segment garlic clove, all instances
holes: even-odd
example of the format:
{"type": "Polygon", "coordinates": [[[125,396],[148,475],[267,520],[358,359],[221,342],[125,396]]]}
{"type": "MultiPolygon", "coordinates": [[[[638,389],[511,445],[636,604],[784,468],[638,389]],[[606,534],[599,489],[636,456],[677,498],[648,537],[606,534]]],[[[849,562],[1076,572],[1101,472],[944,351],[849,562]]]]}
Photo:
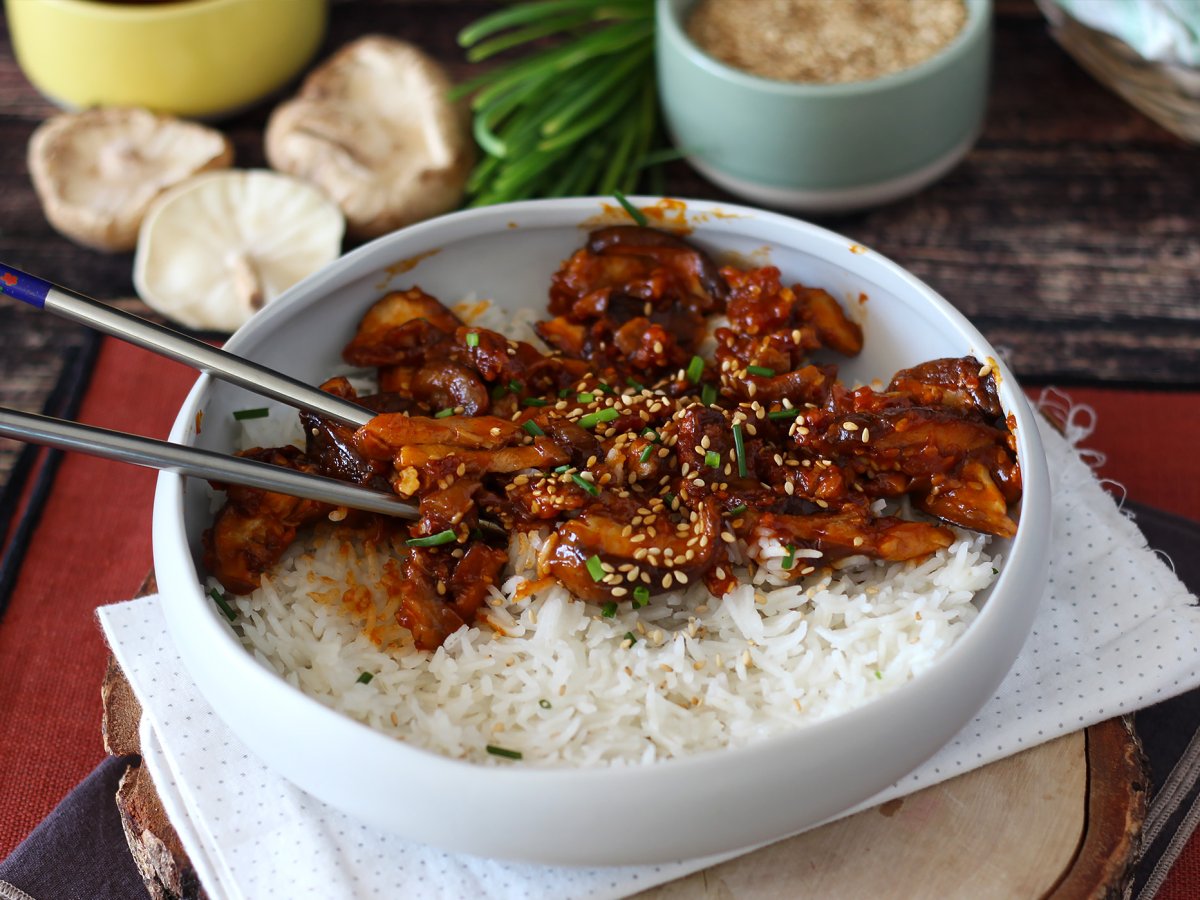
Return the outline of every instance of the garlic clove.
{"type": "Polygon", "coordinates": [[[345,221],[337,206],[312,185],[286,175],[264,170],[233,170],[196,176],[165,193],[149,209],[140,230],[134,264],[134,283],[138,294],[149,307],[190,328],[232,332],[283,291],[339,256],[345,221]]]}
{"type": "Polygon", "coordinates": [[[30,140],[26,157],[32,180],[48,220],[55,229],[75,241],[105,251],[130,250],[135,246],[139,227],[149,205],[164,191],[199,172],[227,168],[233,161],[232,145],[222,134],[210,128],[136,108],[103,108],[54,116],[36,129],[30,140]]]}
{"type": "Polygon", "coordinates": [[[265,151],[271,166],[319,185],[344,210],[351,233],[369,238],[458,207],[474,157],[466,108],[446,100],[452,82],[440,66],[411,44],[381,36],[367,36],[349,44],[309,75],[296,97],[273,110],[266,132],[265,151]]]}

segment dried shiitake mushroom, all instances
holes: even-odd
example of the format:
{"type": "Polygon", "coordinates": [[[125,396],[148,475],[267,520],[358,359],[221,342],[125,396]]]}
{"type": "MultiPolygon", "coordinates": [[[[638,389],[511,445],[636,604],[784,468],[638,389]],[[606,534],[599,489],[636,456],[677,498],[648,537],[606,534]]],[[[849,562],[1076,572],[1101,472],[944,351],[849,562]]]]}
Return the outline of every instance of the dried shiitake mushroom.
{"type": "Polygon", "coordinates": [[[271,115],[266,132],[266,156],[273,167],[316,184],[338,203],[347,219],[350,232],[360,237],[373,237],[457,207],[474,157],[466,110],[446,99],[451,82],[440,66],[411,44],[381,36],[368,36],[349,44],[308,76],[296,97],[278,106],[271,115]]]}
{"type": "Polygon", "coordinates": [[[48,221],[61,233],[77,242],[105,251],[131,250],[136,244],[139,226],[152,201],[170,187],[200,172],[229,167],[233,162],[232,144],[221,134],[210,128],[136,108],[104,108],[57,115],[38,127],[28,145],[28,168],[48,221]]]}
{"type": "Polygon", "coordinates": [[[148,210],[140,232],[134,264],[134,286],[145,304],[174,320],[194,329],[232,332],[242,325],[252,314],[292,285],[339,256],[345,223],[339,208],[313,185],[287,175],[264,170],[236,170],[204,174],[186,181],[161,196],[148,210]]]}

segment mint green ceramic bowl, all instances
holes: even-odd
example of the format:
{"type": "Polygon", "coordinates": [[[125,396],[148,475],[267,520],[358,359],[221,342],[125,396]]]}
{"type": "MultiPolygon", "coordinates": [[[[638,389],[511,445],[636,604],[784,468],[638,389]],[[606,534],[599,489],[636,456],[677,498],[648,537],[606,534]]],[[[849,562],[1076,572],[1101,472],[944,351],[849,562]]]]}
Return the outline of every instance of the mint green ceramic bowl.
{"type": "Polygon", "coordinates": [[[701,175],[730,192],[768,206],[806,212],[846,211],[877,205],[914,193],[944,175],[967,154],[981,132],[986,104],[991,42],[992,0],[965,0],[969,16],[963,30],[950,44],[923,64],[873,80],[834,84],[800,84],[764,79],[732,68],[702,51],[686,34],[683,23],[695,0],[657,0],[657,26],[659,88],[666,120],[675,143],[701,175]]]}

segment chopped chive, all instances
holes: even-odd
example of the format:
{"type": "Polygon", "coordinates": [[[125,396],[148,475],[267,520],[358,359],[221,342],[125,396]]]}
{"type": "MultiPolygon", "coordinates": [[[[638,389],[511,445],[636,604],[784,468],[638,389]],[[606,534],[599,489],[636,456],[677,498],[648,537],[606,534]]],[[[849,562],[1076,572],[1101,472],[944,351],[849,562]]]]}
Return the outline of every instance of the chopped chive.
{"type": "Polygon", "coordinates": [[[610,618],[614,618],[617,611],[617,602],[609,602],[604,604],[601,613],[603,617],[610,618]]]}
{"type": "Polygon", "coordinates": [[[446,408],[441,410],[440,410],[434,414],[434,418],[440,419],[454,415],[454,408],[446,408]]]}
{"type": "Polygon", "coordinates": [[[800,410],[797,408],[785,408],[768,412],[768,418],[774,420],[794,418],[799,414],[800,410]]]}
{"type": "Polygon", "coordinates": [[[594,581],[599,582],[606,576],[601,562],[598,556],[594,555],[586,561],[586,568],[594,581]]]}
{"type": "Polygon", "coordinates": [[[534,397],[526,398],[522,401],[522,406],[533,407],[543,407],[547,405],[547,401],[543,399],[534,397]]]}
{"type": "Polygon", "coordinates": [[[747,373],[751,375],[767,377],[771,377],[776,374],[774,369],[769,367],[755,365],[751,365],[746,368],[747,373]]]}
{"type": "Polygon", "coordinates": [[[669,507],[673,508],[676,500],[676,495],[669,492],[663,495],[664,499],[669,507]]]}
{"type": "Polygon", "coordinates": [[[641,453],[639,457],[639,462],[644,463],[646,462],[654,451],[654,448],[652,444],[648,444],[641,453]]]}
{"type": "Polygon", "coordinates": [[[620,413],[617,409],[609,407],[584,416],[578,421],[579,426],[585,428],[591,428],[599,424],[609,422],[619,417],[620,413]]]}
{"type": "Polygon", "coordinates": [[[634,389],[639,392],[645,389],[644,385],[640,383],[631,377],[626,377],[626,384],[634,389]]]}
{"type": "Polygon", "coordinates": [[[531,419],[523,423],[522,427],[526,432],[528,434],[535,437],[544,436],[545,432],[538,426],[536,422],[531,419]]]}
{"type": "Polygon", "coordinates": [[[999,571],[996,567],[992,567],[992,574],[996,576],[999,572],[999,571]]]}
{"type": "Polygon", "coordinates": [[[739,423],[732,426],[735,448],[735,452],[739,477],[747,477],[747,469],[742,425],[739,423]]]}
{"type": "Polygon", "coordinates": [[[475,332],[468,332],[466,335],[466,344],[470,347],[479,347],[479,334],[475,332]]]}
{"type": "Polygon", "coordinates": [[[704,368],[704,360],[699,356],[695,354],[690,361],[686,371],[687,379],[693,383],[698,383],[703,374],[704,368]]]}
{"type": "Polygon", "coordinates": [[[597,386],[599,390],[605,393],[610,394],[614,394],[618,393],[616,389],[604,382],[599,382],[597,386]]]}
{"type": "Polygon", "coordinates": [[[705,453],[704,461],[705,465],[714,468],[719,468],[721,464],[721,457],[719,453],[712,450],[710,450],[705,453]]]}
{"type": "Polygon", "coordinates": [[[543,709],[549,709],[553,706],[549,700],[543,698],[539,700],[539,706],[543,709]]]}
{"type": "Polygon", "coordinates": [[[553,469],[553,472],[559,474],[567,472],[571,468],[570,464],[565,464],[557,467],[553,469]]]}
{"type": "Polygon", "coordinates": [[[713,385],[705,383],[702,387],[701,396],[701,400],[704,405],[709,406],[713,405],[717,398],[717,390],[713,385]]]}
{"type": "Polygon", "coordinates": [[[485,746],[488,754],[514,760],[522,760],[524,755],[520,752],[489,744],[485,746]]]}
{"type": "Polygon", "coordinates": [[[746,512],[748,508],[746,504],[741,504],[728,511],[728,515],[735,518],[746,512]]]}
{"type": "Polygon", "coordinates": [[[356,682],[365,685],[370,683],[373,679],[373,674],[369,672],[362,672],[358,678],[356,682]]]}
{"type": "Polygon", "coordinates": [[[577,395],[578,402],[583,403],[592,403],[595,399],[595,395],[590,392],[582,392],[577,395]]]}
{"type": "Polygon", "coordinates": [[[790,570],[794,564],[795,554],[795,547],[791,544],[787,544],[787,552],[783,560],[782,565],[785,570],[790,570]]]}
{"type": "Polygon", "coordinates": [[[566,398],[571,392],[571,388],[563,388],[558,391],[558,398],[566,398]]]}
{"type": "Polygon", "coordinates": [[[633,604],[635,609],[647,605],[649,601],[650,595],[649,589],[643,585],[638,585],[633,592],[633,604]]]}
{"type": "Polygon", "coordinates": [[[599,496],[599,489],[597,485],[585,479],[578,474],[572,473],[570,477],[576,484],[593,496],[599,496]]]}
{"type": "Polygon", "coordinates": [[[646,227],[648,223],[646,216],[638,209],[631,204],[622,191],[616,189],[612,194],[617,201],[625,210],[638,226],[646,227]]]}
{"type": "Polygon", "coordinates": [[[875,675],[878,680],[882,680],[883,679],[883,675],[881,671],[876,670],[875,675]]]}
{"type": "Polygon", "coordinates": [[[210,590],[210,595],[214,600],[224,615],[232,622],[236,619],[237,613],[229,604],[224,595],[218,589],[214,588],[210,590]]]}
{"type": "Polygon", "coordinates": [[[638,639],[632,632],[626,632],[623,638],[624,641],[629,641],[630,645],[631,646],[637,643],[638,639]]]}
{"type": "Polygon", "coordinates": [[[232,414],[235,420],[242,421],[267,417],[269,414],[269,408],[255,408],[253,409],[246,409],[234,411],[232,414]]]}
{"type": "Polygon", "coordinates": [[[647,428],[642,431],[641,435],[648,438],[655,443],[659,443],[661,439],[659,434],[652,428],[647,428]]]}
{"type": "Polygon", "coordinates": [[[456,535],[453,529],[445,529],[447,530],[429,536],[406,539],[406,545],[413,547],[428,547],[437,546],[456,541],[456,535]]]}
{"type": "Polygon", "coordinates": [[[509,389],[514,393],[519,392],[523,389],[523,385],[518,381],[514,379],[509,381],[508,385],[509,389]]]}

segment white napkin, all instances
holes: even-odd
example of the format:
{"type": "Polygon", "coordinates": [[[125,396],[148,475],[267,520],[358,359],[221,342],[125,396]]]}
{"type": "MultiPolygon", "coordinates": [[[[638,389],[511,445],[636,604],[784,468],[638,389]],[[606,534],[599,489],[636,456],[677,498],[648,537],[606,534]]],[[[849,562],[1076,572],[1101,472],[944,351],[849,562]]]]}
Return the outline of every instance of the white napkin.
{"type": "MultiPolygon", "coordinates": [[[[542,867],[454,855],[371,829],[302,792],[261,764],[218,719],[187,676],[167,631],[156,596],[100,608],[98,615],[114,653],[143,706],[143,748],[150,771],[206,890],[214,900],[271,896],[335,898],[622,897],[712,865],[714,858],[665,865],[592,870],[542,867]]],[[[857,808],[864,808],[907,794],[1062,735],[1200,686],[1194,651],[1200,644],[1200,607],[1109,496],[1067,440],[1042,427],[1054,491],[1051,578],[1031,636],[997,694],[955,739],[926,764],[857,808]]]]}

